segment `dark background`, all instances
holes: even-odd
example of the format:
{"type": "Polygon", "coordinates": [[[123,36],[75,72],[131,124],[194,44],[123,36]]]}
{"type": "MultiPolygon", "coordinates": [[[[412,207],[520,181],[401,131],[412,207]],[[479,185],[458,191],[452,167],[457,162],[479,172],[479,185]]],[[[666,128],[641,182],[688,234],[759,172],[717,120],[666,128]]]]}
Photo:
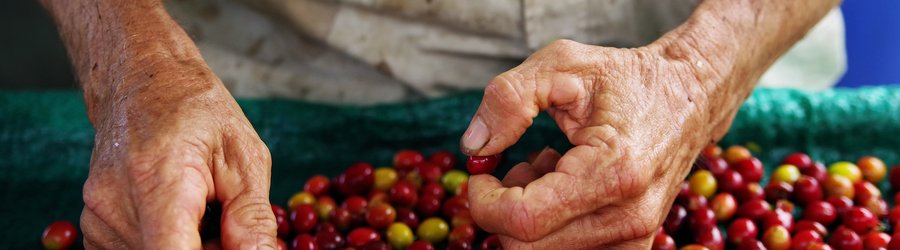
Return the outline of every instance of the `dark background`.
{"type": "MultiPolygon", "coordinates": [[[[36,0],[0,0],[0,30],[5,32],[0,38],[0,89],[72,89],[77,87],[68,59],[51,20],[42,9],[36,0]]],[[[837,86],[850,87],[891,83],[900,83],[900,14],[900,1],[869,1],[847,0],[841,6],[845,18],[848,71],[837,86]]]]}

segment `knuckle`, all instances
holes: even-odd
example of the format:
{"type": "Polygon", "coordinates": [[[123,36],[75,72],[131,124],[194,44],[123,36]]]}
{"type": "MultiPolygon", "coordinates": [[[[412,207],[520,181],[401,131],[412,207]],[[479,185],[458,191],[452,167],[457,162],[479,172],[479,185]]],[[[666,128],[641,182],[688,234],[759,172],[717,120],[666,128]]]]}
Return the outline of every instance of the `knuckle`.
{"type": "Polygon", "coordinates": [[[520,73],[513,71],[507,71],[495,77],[485,89],[485,100],[490,109],[498,113],[497,115],[504,116],[504,119],[516,118],[520,119],[524,122],[529,123],[532,117],[536,117],[539,111],[537,100],[534,96],[536,93],[534,86],[528,86],[520,73]]]}
{"type": "Polygon", "coordinates": [[[270,166],[272,156],[267,146],[250,126],[251,125],[246,125],[243,133],[227,135],[227,140],[235,145],[226,149],[226,154],[236,160],[240,162],[241,165],[249,165],[253,166],[261,163],[270,166]]]}
{"type": "Polygon", "coordinates": [[[579,55],[578,51],[583,44],[577,42],[572,40],[564,39],[560,39],[551,43],[548,47],[552,53],[553,56],[559,60],[564,62],[569,61],[578,57],[579,55]]]}
{"type": "Polygon", "coordinates": [[[95,210],[98,208],[104,207],[103,206],[105,196],[100,194],[101,190],[98,188],[105,185],[98,184],[95,177],[89,177],[85,183],[83,189],[82,197],[86,207],[90,210],[95,210]]]}
{"type": "Polygon", "coordinates": [[[229,221],[237,223],[238,228],[244,228],[248,229],[252,232],[270,232],[274,233],[278,227],[268,199],[261,197],[257,198],[244,198],[244,200],[233,209],[229,209],[225,215],[234,219],[229,221]]]}
{"type": "Polygon", "coordinates": [[[82,213],[79,220],[79,225],[83,238],[85,249],[123,249],[128,248],[124,238],[120,238],[113,228],[101,219],[98,214],[86,209],[82,213]]]}
{"type": "Polygon", "coordinates": [[[268,165],[271,165],[271,161],[272,157],[270,152],[267,146],[261,141],[259,141],[256,151],[255,155],[257,159],[258,160],[268,165]]]}
{"type": "Polygon", "coordinates": [[[554,41],[547,47],[560,51],[566,51],[571,50],[577,46],[581,44],[577,42],[569,39],[559,39],[554,41]]]}
{"type": "Polygon", "coordinates": [[[92,212],[88,210],[89,211],[82,211],[82,213],[79,220],[79,226],[81,227],[83,235],[84,235],[86,239],[93,239],[95,225],[98,223],[95,218],[91,216],[88,214],[92,212]]]}
{"type": "Polygon", "coordinates": [[[117,183],[113,182],[111,178],[103,178],[93,175],[87,179],[83,187],[82,197],[86,210],[102,218],[113,218],[122,211],[115,208],[120,207],[119,200],[121,194],[115,190],[122,187],[115,186],[117,183]]]}
{"type": "Polygon", "coordinates": [[[507,99],[510,97],[517,97],[518,95],[516,85],[521,84],[519,78],[514,72],[508,71],[495,77],[488,85],[485,90],[485,94],[490,96],[500,98],[507,99]]]}

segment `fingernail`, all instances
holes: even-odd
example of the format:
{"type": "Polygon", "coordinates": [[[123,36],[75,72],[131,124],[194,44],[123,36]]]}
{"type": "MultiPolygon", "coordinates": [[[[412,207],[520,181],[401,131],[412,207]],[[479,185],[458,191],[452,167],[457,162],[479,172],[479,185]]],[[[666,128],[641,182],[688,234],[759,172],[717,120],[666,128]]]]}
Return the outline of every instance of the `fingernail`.
{"type": "Polygon", "coordinates": [[[486,143],[489,139],[490,135],[488,129],[484,123],[481,118],[476,116],[473,120],[470,126],[463,136],[462,141],[462,145],[465,150],[469,152],[475,152],[481,149],[486,143]]]}

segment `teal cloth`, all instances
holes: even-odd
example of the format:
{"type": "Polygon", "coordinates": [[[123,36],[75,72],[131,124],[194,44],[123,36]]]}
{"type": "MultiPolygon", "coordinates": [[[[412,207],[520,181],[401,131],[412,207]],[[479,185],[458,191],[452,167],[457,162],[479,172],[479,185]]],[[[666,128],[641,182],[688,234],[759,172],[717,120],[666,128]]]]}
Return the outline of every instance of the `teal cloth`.
{"type": "MultiPolygon", "coordinates": [[[[361,107],[341,107],[282,100],[239,100],[240,105],[273,154],[273,174],[271,200],[283,205],[292,193],[301,189],[304,181],[315,172],[334,176],[351,163],[361,160],[378,165],[389,165],[394,151],[405,148],[420,149],[427,153],[440,149],[450,149],[458,154],[458,140],[480,101],[482,94],[473,92],[423,102],[361,107]]],[[[53,220],[67,219],[77,223],[82,206],[81,189],[87,174],[93,140],[93,129],[87,120],[81,94],[76,92],[0,92],[0,182],[4,187],[0,204],[1,246],[17,249],[40,249],[40,233],[53,220]]],[[[763,150],[756,153],[769,168],[774,167],[783,156],[794,151],[807,151],[815,158],[828,163],[838,160],[855,160],[862,155],[876,155],[892,165],[900,162],[900,86],[834,90],[810,94],[794,90],[774,89],[758,89],[744,104],[723,144],[754,144],[763,150]]],[[[571,147],[549,116],[541,115],[518,143],[506,152],[505,168],[526,158],[527,153],[549,146],[562,150],[571,147]]]]}

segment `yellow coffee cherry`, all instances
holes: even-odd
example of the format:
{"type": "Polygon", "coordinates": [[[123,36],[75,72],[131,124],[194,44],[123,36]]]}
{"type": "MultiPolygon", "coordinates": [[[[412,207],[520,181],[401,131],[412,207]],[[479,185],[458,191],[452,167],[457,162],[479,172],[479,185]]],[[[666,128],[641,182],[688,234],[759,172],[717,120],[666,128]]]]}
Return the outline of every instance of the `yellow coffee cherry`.
{"type": "Polygon", "coordinates": [[[376,169],[374,175],[374,186],[376,190],[386,191],[397,182],[398,178],[399,178],[397,172],[393,168],[387,167],[381,167],[376,169]]]}
{"type": "Polygon", "coordinates": [[[288,203],[288,207],[292,210],[297,207],[297,206],[306,204],[308,205],[312,205],[316,203],[316,198],[311,193],[307,192],[303,191],[305,192],[300,192],[296,193],[289,199],[288,203]]]}
{"type": "Polygon", "coordinates": [[[789,164],[783,164],[778,167],[772,174],[770,182],[784,182],[792,185],[800,178],[801,174],[797,167],[789,164]]]}
{"type": "Polygon", "coordinates": [[[709,198],[715,193],[717,188],[717,184],[716,180],[711,172],[707,170],[700,170],[693,173],[689,179],[689,189],[695,194],[703,196],[709,198]]]}
{"type": "Polygon", "coordinates": [[[836,162],[830,165],[827,172],[831,175],[840,175],[849,179],[852,183],[856,183],[862,179],[862,173],[858,166],[853,163],[845,161],[839,161],[841,162],[836,162]]]}

